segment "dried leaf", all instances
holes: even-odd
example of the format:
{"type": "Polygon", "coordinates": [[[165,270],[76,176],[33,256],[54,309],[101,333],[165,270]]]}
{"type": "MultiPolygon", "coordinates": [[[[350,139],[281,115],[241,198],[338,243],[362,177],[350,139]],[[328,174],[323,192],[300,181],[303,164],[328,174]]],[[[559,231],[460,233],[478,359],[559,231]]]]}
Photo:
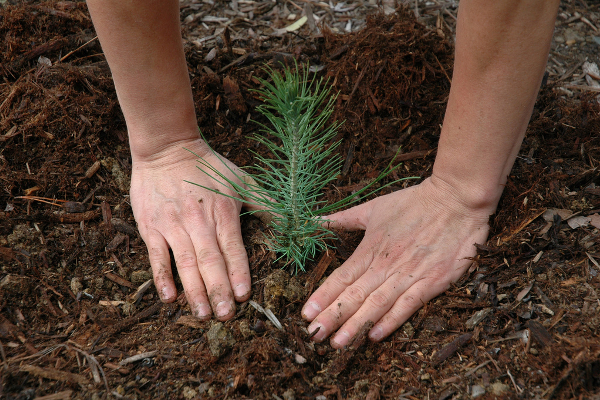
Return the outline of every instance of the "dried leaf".
{"type": "Polygon", "coordinates": [[[548,209],[543,213],[543,217],[545,221],[549,222],[553,222],[554,218],[555,215],[559,215],[563,221],[567,219],[573,215],[573,212],[567,209],[548,209]]]}
{"type": "Polygon", "coordinates": [[[584,227],[588,225],[589,224],[591,220],[589,217],[581,216],[575,216],[577,217],[570,218],[567,222],[569,226],[573,229],[576,229],[580,227],[584,227]]]}
{"type": "Polygon", "coordinates": [[[522,290],[521,291],[517,296],[516,301],[522,301],[525,297],[530,291],[533,286],[534,282],[533,280],[529,285],[522,290]]]}
{"type": "Polygon", "coordinates": [[[598,213],[589,216],[590,220],[590,224],[596,228],[600,229],[600,214],[596,214],[598,213]]]}

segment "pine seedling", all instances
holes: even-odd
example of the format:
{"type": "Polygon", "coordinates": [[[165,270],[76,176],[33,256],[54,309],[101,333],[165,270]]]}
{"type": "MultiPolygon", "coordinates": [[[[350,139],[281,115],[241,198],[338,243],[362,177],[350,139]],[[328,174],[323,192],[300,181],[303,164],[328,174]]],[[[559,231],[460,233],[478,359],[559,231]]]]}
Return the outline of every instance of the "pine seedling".
{"type": "MultiPolygon", "coordinates": [[[[246,188],[228,178],[200,157],[198,161],[203,166],[198,168],[223,185],[232,187],[244,203],[259,206],[270,214],[271,231],[266,239],[269,248],[288,264],[292,264],[297,272],[304,269],[305,263],[327,247],[326,239],[334,236],[332,232],[324,226],[327,222],[321,216],[332,213],[375,192],[370,188],[399,166],[392,167],[392,163],[372,182],[350,196],[328,206],[322,196],[322,190],[339,176],[342,163],[340,156],[333,153],[341,142],[333,142],[341,122],[326,124],[332,113],[337,95],[330,96],[330,91],[323,79],[309,78],[308,67],[296,68],[294,72],[287,67],[283,73],[267,69],[272,81],[259,79],[264,88],[255,90],[265,102],[256,109],[269,120],[270,126],[258,123],[266,135],[254,134],[253,139],[267,148],[271,156],[266,157],[254,152],[257,162],[253,167],[244,169],[248,176],[242,176],[230,169],[240,181],[246,182],[246,188]]],[[[219,190],[201,187],[223,195],[219,190]]]]}

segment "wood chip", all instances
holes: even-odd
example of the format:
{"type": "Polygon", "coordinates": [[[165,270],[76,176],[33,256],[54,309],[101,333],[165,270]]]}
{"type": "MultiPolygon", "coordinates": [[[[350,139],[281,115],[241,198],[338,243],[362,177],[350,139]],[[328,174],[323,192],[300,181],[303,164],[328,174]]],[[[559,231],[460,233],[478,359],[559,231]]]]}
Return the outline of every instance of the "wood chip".
{"type": "Polygon", "coordinates": [[[473,337],[473,333],[468,333],[461,335],[456,338],[433,355],[432,362],[434,365],[438,365],[456,353],[459,348],[463,346],[473,337]]]}
{"type": "Polygon", "coordinates": [[[466,327],[471,330],[472,329],[481,322],[488,316],[493,313],[493,309],[491,308],[485,308],[475,313],[466,323],[466,327]]]}
{"type": "Polygon", "coordinates": [[[153,279],[149,279],[137,288],[136,292],[133,293],[130,297],[130,299],[132,303],[136,303],[144,294],[153,283],[153,279]]]}
{"type": "Polygon", "coordinates": [[[35,400],[68,400],[71,398],[73,391],[71,390],[65,390],[67,391],[63,391],[43,396],[39,396],[34,399],[35,400]]]}
{"type": "Polygon", "coordinates": [[[111,272],[105,272],[104,274],[106,278],[122,286],[124,286],[128,287],[132,289],[136,289],[136,287],[129,281],[125,279],[118,275],[111,272]]]}
{"type": "Polygon", "coordinates": [[[182,325],[190,327],[196,329],[201,329],[205,327],[205,323],[204,323],[197,318],[191,315],[184,315],[180,317],[179,317],[176,322],[177,325],[182,325]]]}
{"type": "Polygon", "coordinates": [[[69,382],[86,386],[91,383],[87,378],[81,375],[63,371],[52,368],[41,368],[36,366],[30,365],[24,365],[20,367],[20,371],[30,373],[38,377],[58,381],[69,382]]]}
{"type": "Polygon", "coordinates": [[[529,329],[530,333],[530,337],[532,337],[542,348],[552,344],[553,340],[552,336],[546,329],[542,324],[534,320],[530,320],[524,325],[529,329]]]}
{"type": "Polygon", "coordinates": [[[344,347],[339,354],[334,357],[327,372],[334,377],[338,375],[346,368],[350,360],[356,352],[365,342],[368,336],[368,333],[374,325],[373,321],[367,321],[353,338],[348,346],[344,347]]]}

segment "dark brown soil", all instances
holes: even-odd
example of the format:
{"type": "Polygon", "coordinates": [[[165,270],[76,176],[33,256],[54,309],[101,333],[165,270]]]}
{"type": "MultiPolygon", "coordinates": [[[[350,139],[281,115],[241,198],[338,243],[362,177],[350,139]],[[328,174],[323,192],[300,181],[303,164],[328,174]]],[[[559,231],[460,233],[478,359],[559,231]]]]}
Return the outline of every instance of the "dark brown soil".
{"type": "MultiPolygon", "coordinates": [[[[592,95],[561,99],[547,85],[542,88],[525,141],[496,214],[491,220],[492,231],[487,245],[482,246],[470,272],[446,293],[430,302],[381,345],[359,341],[341,352],[309,341],[299,311],[311,290],[349,255],[361,236],[341,233],[337,251],[319,256],[304,274],[293,277],[281,271],[260,239],[265,227],[255,218],[243,216],[243,231],[254,281],[253,301],[271,309],[284,326],[279,330],[248,303],[240,304],[235,318],[223,324],[193,320],[183,295],[176,303],[162,306],[152,285],[137,301],[132,294],[151,277],[145,246],[137,232],[128,199],[129,154],[125,125],[99,43],[94,38],[93,28],[84,3],[54,2],[0,7],[0,182],[0,399],[31,399],[56,393],[55,399],[145,398],[316,399],[470,398],[483,389],[482,398],[590,398],[600,390],[599,216],[583,226],[575,226],[573,216],[588,217],[600,213],[600,107],[592,95]],[[149,353],[130,363],[128,357],[149,353]],[[555,217],[549,209],[562,209],[555,217]]],[[[363,186],[380,173],[400,147],[403,165],[394,178],[406,175],[428,176],[433,162],[451,76],[452,46],[435,31],[418,24],[410,12],[400,10],[397,15],[369,17],[365,30],[345,35],[329,33],[307,39],[244,42],[247,56],[234,63],[236,57],[223,50],[213,61],[205,62],[206,53],[191,45],[186,49],[201,130],[213,147],[238,165],[253,164],[250,148],[264,152],[246,137],[258,129],[257,96],[248,90],[259,87],[255,76],[267,77],[261,69],[265,62],[274,67],[297,60],[324,67],[321,73],[339,94],[334,118],[346,121],[339,135],[345,165],[338,181],[324,195],[332,201],[363,186]]]]}

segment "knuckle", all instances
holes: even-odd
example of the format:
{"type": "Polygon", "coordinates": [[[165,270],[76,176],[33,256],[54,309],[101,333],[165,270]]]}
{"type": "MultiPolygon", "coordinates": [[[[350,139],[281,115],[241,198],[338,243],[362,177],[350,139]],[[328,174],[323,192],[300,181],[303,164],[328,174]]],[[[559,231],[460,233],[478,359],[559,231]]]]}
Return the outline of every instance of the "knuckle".
{"type": "Polygon", "coordinates": [[[198,251],[197,259],[198,263],[205,264],[218,264],[222,263],[222,257],[221,253],[211,249],[202,249],[198,251]]]}
{"type": "Polygon", "coordinates": [[[161,247],[149,246],[148,249],[148,255],[151,266],[156,266],[156,268],[161,269],[166,268],[165,261],[169,261],[169,255],[167,251],[161,247]]]}
{"type": "Polygon", "coordinates": [[[390,304],[391,300],[389,295],[380,290],[374,292],[369,295],[368,300],[372,305],[378,308],[381,308],[386,307],[390,304]]]}
{"type": "Polygon", "coordinates": [[[186,252],[177,256],[175,261],[176,261],[177,268],[180,270],[188,270],[193,268],[197,268],[196,258],[190,253],[186,252]]]}
{"type": "Polygon", "coordinates": [[[339,268],[334,271],[335,276],[335,280],[336,279],[342,284],[346,286],[349,286],[353,284],[355,280],[354,278],[354,274],[347,268],[339,268]]]}
{"type": "Polygon", "coordinates": [[[351,285],[353,286],[348,287],[346,295],[353,303],[358,304],[362,304],[368,296],[365,290],[361,286],[355,285],[351,285]]]}
{"type": "Polygon", "coordinates": [[[214,214],[222,218],[225,217],[231,217],[233,213],[237,213],[237,209],[236,205],[232,199],[227,198],[225,199],[221,199],[215,202],[214,209],[214,214]]]}

